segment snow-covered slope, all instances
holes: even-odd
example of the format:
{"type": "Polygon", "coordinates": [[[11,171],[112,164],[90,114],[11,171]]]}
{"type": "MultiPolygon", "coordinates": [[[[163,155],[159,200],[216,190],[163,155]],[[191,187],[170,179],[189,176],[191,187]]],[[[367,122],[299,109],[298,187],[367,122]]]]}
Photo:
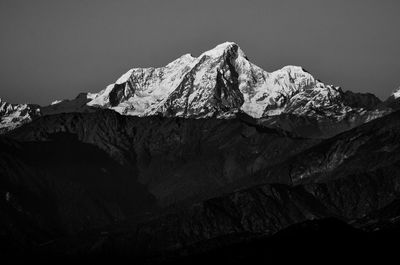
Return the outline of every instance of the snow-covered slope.
{"type": "Polygon", "coordinates": [[[398,89],[395,89],[392,95],[395,99],[399,99],[400,97],[400,87],[396,88],[398,89]]]}
{"type": "Polygon", "coordinates": [[[59,100],[55,101],[50,105],[46,106],[42,106],[31,104],[11,104],[5,101],[0,98],[0,134],[1,134],[14,129],[26,123],[30,122],[34,119],[46,115],[50,115],[62,113],[79,112],[87,112],[96,111],[91,107],[86,104],[92,99],[90,93],[80,93],[75,99],[69,100],[59,100]]]}
{"type": "Polygon", "coordinates": [[[297,66],[286,66],[281,69],[270,73],[251,63],[237,44],[230,42],[226,42],[202,54],[196,58],[186,54],[164,67],[156,68],[133,68],[104,90],[93,96],[95,98],[87,105],[113,109],[122,114],[144,116],[160,114],[166,116],[195,117],[231,117],[239,111],[243,112],[255,118],[278,115],[283,113],[320,118],[330,118],[338,120],[345,118],[348,113],[363,113],[369,110],[346,105],[345,94],[340,88],[322,83],[301,67],[297,66]]]}
{"type": "Polygon", "coordinates": [[[393,109],[398,110],[400,109],[400,87],[396,88],[398,89],[395,89],[388,99],[384,102],[384,105],[388,107],[393,109]]]}
{"type": "Polygon", "coordinates": [[[25,123],[29,122],[40,115],[40,107],[36,105],[24,104],[11,104],[5,101],[0,98],[0,133],[2,133],[13,129],[25,123]]]}

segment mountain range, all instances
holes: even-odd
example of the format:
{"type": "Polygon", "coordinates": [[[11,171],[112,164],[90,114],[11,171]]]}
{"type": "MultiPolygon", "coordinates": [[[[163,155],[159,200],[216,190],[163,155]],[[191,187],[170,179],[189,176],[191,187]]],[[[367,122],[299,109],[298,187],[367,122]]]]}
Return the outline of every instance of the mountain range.
{"type": "Polygon", "coordinates": [[[230,119],[241,113],[251,116],[264,126],[272,128],[281,128],[302,137],[326,138],[387,114],[397,107],[397,94],[393,93],[386,102],[381,102],[374,94],[344,91],[339,87],[324,84],[301,67],[295,66],[286,66],[274,72],[268,72],[253,64],[238,45],[232,42],[225,42],[197,57],[186,54],[163,67],[157,68],[133,68],[124,74],[114,83],[97,93],[82,93],[72,100],[57,100],[48,106],[15,105],[7,104],[0,113],[2,131],[10,130],[39,116],[70,112],[86,112],[101,108],[111,109],[121,114],[141,117],[159,115],[166,117],[205,118],[212,117],[230,119]]]}
{"type": "Polygon", "coordinates": [[[0,150],[0,254],[15,261],[24,258],[69,263],[75,259],[102,262],[114,262],[118,258],[132,258],[133,262],[178,264],[182,263],[199,264],[214,261],[239,264],[251,260],[271,261],[272,256],[281,260],[289,253],[296,257],[313,252],[322,252],[328,257],[350,252],[358,257],[374,253],[381,247],[390,250],[389,239],[396,239],[400,230],[400,132],[399,89],[384,102],[371,94],[356,93],[322,83],[300,67],[288,66],[270,73],[254,65],[237,45],[231,42],[222,44],[196,57],[185,55],[162,68],[133,68],[99,93],[82,93],[72,100],[58,100],[47,106],[0,102],[1,127],[0,150]]]}

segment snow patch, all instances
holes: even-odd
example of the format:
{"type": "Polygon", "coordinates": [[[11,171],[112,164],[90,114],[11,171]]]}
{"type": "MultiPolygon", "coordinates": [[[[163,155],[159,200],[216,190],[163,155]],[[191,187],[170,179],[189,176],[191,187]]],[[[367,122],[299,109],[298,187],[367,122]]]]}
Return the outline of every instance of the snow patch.
{"type": "Polygon", "coordinates": [[[392,96],[396,99],[400,97],[400,87],[398,88],[394,91],[392,95],[394,95],[392,96]]]}
{"type": "Polygon", "coordinates": [[[50,103],[52,104],[49,105],[55,105],[60,103],[64,101],[62,100],[56,100],[50,103]]]}

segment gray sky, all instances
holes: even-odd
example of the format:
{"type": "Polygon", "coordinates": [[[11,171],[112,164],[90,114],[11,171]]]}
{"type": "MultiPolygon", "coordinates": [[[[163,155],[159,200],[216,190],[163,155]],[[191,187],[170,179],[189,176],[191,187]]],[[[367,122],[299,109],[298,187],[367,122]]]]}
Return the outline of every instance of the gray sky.
{"type": "Polygon", "coordinates": [[[285,65],[300,65],[326,83],[337,85],[354,91],[371,92],[384,99],[400,84],[400,0],[295,0],[291,1],[279,0],[226,0],[186,0],[134,1],[112,0],[75,1],[41,0],[0,0],[0,97],[15,103],[28,102],[46,104],[55,99],[72,98],[82,91],[96,92],[113,82],[128,69],[134,67],[162,66],[186,52],[196,56],[224,41],[233,41],[239,44],[251,61],[268,71],[273,71],[285,65]]]}

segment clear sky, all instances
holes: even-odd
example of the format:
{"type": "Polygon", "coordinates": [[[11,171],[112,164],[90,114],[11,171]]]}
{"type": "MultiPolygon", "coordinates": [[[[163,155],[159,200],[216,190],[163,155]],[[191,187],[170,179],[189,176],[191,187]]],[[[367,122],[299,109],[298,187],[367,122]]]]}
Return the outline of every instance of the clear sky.
{"type": "Polygon", "coordinates": [[[285,65],[300,65],[326,83],[337,85],[349,90],[374,93],[382,99],[388,97],[392,90],[400,85],[400,0],[394,0],[241,0],[181,0],[143,0],[95,0],[91,1],[79,0],[25,0],[0,0],[0,97],[14,103],[26,102],[47,104],[56,99],[71,98],[84,91],[96,92],[113,82],[128,69],[134,67],[163,66],[186,52],[196,56],[222,42],[233,41],[239,44],[251,61],[268,71],[273,71],[285,65]]]}

